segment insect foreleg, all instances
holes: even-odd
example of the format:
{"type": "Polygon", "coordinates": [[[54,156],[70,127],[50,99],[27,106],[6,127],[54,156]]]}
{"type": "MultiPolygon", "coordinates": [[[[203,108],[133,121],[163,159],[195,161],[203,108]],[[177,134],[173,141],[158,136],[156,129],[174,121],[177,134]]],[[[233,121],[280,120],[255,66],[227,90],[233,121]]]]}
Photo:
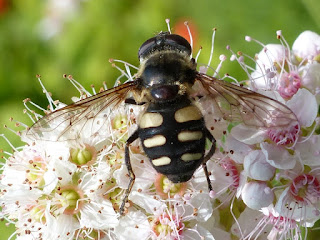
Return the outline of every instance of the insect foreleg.
{"type": "Polygon", "coordinates": [[[205,133],[207,138],[211,141],[212,144],[210,149],[206,156],[205,156],[202,164],[203,170],[204,170],[208,185],[209,192],[213,190],[212,187],[210,180],[209,175],[207,168],[206,162],[212,157],[215,151],[216,147],[216,141],[213,136],[208,129],[205,129],[205,133]]]}
{"type": "Polygon", "coordinates": [[[135,176],[133,171],[132,168],[130,160],[129,145],[138,138],[139,134],[139,132],[137,129],[128,139],[126,143],[125,150],[125,162],[129,175],[129,182],[128,187],[125,193],[125,195],[120,208],[120,214],[122,215],[124,214],[125,206],[126,202],[128,201],[128,197],[131,191],[135,180],[135,176]]]}

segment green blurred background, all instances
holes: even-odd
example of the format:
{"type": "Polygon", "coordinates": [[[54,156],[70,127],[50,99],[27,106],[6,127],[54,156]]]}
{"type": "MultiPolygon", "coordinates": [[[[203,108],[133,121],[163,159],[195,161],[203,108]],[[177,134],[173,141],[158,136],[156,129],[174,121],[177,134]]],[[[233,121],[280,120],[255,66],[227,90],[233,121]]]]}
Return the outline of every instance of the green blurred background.
{"type": "MultiPolygon", "coordinates": [[[[31,123],[22,112],[23,108],[22,100],[28,97],[45,108],[47,102],[35,76],[39,73],[46,88],[53,93],[53,98],[71,104],[71,96],[78,96],[77,92],[66,79],[62,78],[62,74],[71,74],[88,89],[92,83],[98,90],[104,80],[111,88],[119,72],[108,63],[109,58],[121,59],[138,66],[137,52],[140,46],[144,41],[160,31],[167,29],[165,19],[170,18],[173,32],[177,31],[183,22],[187,20],[194,26],[196,51],[202,45],[203,49],[199,62],[206,63],[209,55],[212,30],[213,26],[218,29],[216,37],[214,62],[218,62],[219,55],[223,53],[230,57],[230,53],[225,50],[225,45],[230,45],[234,51],[240,50],[253,56],[255,52],[260,51],[260,47],[253,43],[244,42],[244,36],[249,35],[266,43],[272,42],[277,43],[275,31],[281,29],[290,46],[301,31],[310,30],[320,33],[320,2],[316,0],[297,0],[285,1],[273,0],[243,1],[229,0],[196,0],[161,0],[157,1],[145,0],[50,0],[0,0],[0,125],[7,124],[13,128],[8,119],[12,117],[26,123],[31,123]]],[[[247,78],[237,64],[226,61],[221,71],[222,76],[226,72],[239,79],[247,78]]],[[[14,230],[5,226],[4,222],[0,228],[0,240],[7,239],[14,230]]],[[[4,133],[16,147],[20,144],[17,137],[1,127],[0,133],[4,133]]],[[[10,152],[10,148],[4,140],[0,138],[0,148],[10,152]]],[[[319,232],[313,230],[307,239],[318,239],[319,232]]]]}

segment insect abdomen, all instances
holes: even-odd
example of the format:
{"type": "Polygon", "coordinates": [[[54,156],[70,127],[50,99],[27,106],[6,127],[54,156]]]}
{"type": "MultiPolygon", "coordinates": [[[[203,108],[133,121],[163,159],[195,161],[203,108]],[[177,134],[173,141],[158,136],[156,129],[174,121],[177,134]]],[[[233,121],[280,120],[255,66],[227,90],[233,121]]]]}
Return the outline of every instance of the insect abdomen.
{"type": "Polygon", "coordinates": [[[145,153],[149,158],[154,168],[159,172],[167,176],[172,182],[184,182],[190,179],[194,172],[203,161],[205,150],[205,136],[204,131],[205,127],[203,117],[199,109],[195,106],[185,97],[181,97],[178,101],[163,104],[155,103],[151,103],[145,112],[141,116],[139,124],[139,134],[145,153]]]}

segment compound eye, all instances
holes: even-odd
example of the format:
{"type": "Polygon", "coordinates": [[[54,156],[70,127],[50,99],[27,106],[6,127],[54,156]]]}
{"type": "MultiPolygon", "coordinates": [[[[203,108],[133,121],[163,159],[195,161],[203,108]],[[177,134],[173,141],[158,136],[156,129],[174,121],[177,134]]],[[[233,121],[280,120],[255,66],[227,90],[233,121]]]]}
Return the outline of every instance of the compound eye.
{"type": "Polygon", "coordinates": [[[164,86],[154,87],[152,88],[150,92],[152,97],[157,101],[165,101],[173,99],[177,96],[179,89],[180,88],[176,85],[162,85],[164,86]]]}
{"type": "Polygon", "coordinates": [[[156,39],[154,36],[153,38],[151,38],[144,42],[141,46],[139,50],[138,55],[139,59],[143,58],[148,54],[146,53],[150,53],[152,49],[155,45],[156,39]]]}
{"type": "Polygon", "coordinates": [[[142,44],[139,50],[138,55],[139,59],[144,58],[150,54],[151,53],[157,50],[164,50],[168,49],[173,50],[178,50],[182,52],[186,52],[189,56],[190,55],[192,51],[191,47],[189,43],[186,39],[179,35],[175,34],[170,34],[167,32],[161,32],[155,37],[149,39],[142,44]]]}
{"type": "Polygon", "coordinates": [[[169,44],[176,47],[178,49],[182,51],[185,51],[190,55],[192,51],[190,43],[184,38],[182,36],[175,34],[170,34],[169,36],[168,34],[166,39],[168,43],[169,44]]]}

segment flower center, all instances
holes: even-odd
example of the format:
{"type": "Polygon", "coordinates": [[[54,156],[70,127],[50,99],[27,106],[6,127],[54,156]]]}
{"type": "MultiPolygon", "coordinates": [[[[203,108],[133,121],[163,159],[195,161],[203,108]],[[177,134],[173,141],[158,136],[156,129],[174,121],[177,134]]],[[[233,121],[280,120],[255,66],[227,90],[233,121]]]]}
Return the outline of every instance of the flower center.
{"type": "Polygon", "coordinates": [[[113,177],[112,179],[106,182],[105,185],[106,189],[105,193],[106,192],[103,197],[106,199],[107,199],[112,203],[113,207],[115,210],[119,210],[119,207],[122,202],[123,191],[120,187],[116,187],[117,185],[116,181],[113,177]]]}
{"type": "Polygon", "coordinates": [[[233,160],[229,159],[226,159],[222,161],[221,165],[226,171],[226,176],[228,176],[232,178],[233,179],[233,183],[230,187],[229,186],[230,190],[234,190],[238,188],[240,179],[239,174],[239,172],[233,160]]]}
{"type": "Polygon", "coordinates": [[[29,182],[30,183],[31,183],[40,187],[44,185],[43,173],[44,174],[46,170],[45,168],[45,165],[40,157],[36,157],[35,159],[31,160],[29,160],[29,167],[26,173],[26,177],[29,182]]]}
{"type": "Polygon", "coordinates": [[[118,114],[111,120],[111,124],[113,131],[113,133],[116,139],[118,144],[125,144],[126,141],[128,137],[128,119],[127,115],[122,114],[118,114]]]}
{"type": "Polygon", "coordinates": [[[70,161],[74,163],[79,166],[88,165],[90,165],[89,161],[91,163],[96,159],[97,153],[94,147],[90,146],[86,144],[84,149],[79,149],[81,148],[73,149],[75,148],[70,149],[70,161]]]}
{"type": "Polygon", "coordinates": [[[303,202],[314,203],[318,201],[320,197],[320,185],[318,180],[316,177],[309,174],[304,174],[295,178],[292,183],[290,187],[290,191],[293,197],[298,201],[303,202]]]}
{"type": "Polygon", "coordinates": [[[78,236],[77,239],[82,240],[96,240],[103,239],[103,238],[106,234],[102,231],[101,230],[89,229],[81,229],[77,235],[78,236]]]}
{"type": "Polygon", "coordinates": [[[107,163],[115,170],[120,168],[124,159],[124,151],[125,150],[116,148],[115,151],[114,151],[107,155],[106,156],[107,163]]]}
{"type": "Polygon", "coordinates": [[[30,215],[32,219],[38,222],[45,223],[46,221],[44,213],[44,207],[43,207],[39,205],[40,206],[36,206],[32,207],[31,212],[30,210],[30,215]]]}
{"type": "Polygon", "coordinates": [[[282,76],[280,80],[280,85],[278,90],[281,96],[282,97],[286,99],[290,98],[298,91],[301,86],[301,79],[298,73],[292,72],[289,73],[285,72],[282,76]]]}
{"type": "Polygon", "coordinates": [[[122,134],[123,133],[126,132],[127,128],[128,121],[127,116],[120,114],[116,116],[112,119],[112,128],[116,130],[120,130],[122,134]]]}
{"type": "Polygon", "coordinates": [[[176,237],[172,239],[180,239],[179,237],[182,233],[184,226],[184,225],[181,221],[176,219],[175,216],[171,216],[171,218],[168,214],[164,214],[154,220],[152,226],[153,231],[157,236],[161,236],[161,239],[167,239],[167,237],[176,237]]]}
{"type": "Polygon", "coordinates": [[[166,199],[175,196],[176,194],[183,195],[186,189],[186,183],[173,183],[165,176],[161,174],[158,174],[155,180],[155,184],[156,192],[164,199],[166,199]]]}
{"type": "Polygon", "coordinates": [[[297,125],[284,129],[276,129],[272,128],[268,129],[267,134],[270,139],[274,142],[280,145],[287,145],[295,142],[297,138],[297,134],[299,131],[299,126],[297,125]]]}
{"type": "Polygon", "coordinates": [[[72,186],[67,186],[69,187],[64,187],[60,188],[59,193],[60,197],[61,195],[60,202],[61,206],[64,207],[65,207],[64,214],[70,215],[79,212],[79,211],[82,206],[82,202],[79,200],[84,197],[82,191],[77,188],[72,186]]]}

